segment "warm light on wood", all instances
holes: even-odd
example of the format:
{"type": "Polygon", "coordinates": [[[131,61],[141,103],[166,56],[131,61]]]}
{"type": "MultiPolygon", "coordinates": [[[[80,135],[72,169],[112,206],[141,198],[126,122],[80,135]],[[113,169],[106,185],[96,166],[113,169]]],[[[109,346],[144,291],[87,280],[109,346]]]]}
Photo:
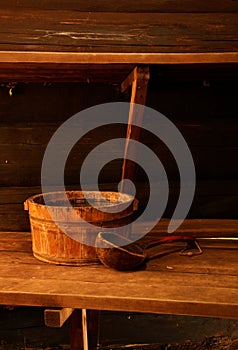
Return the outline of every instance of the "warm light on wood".
{"type": "Polygon", "coordinates": [[[36,63],[53,63],[92,64],[126,63],[141,64],[174,64],[217,63],[234,63],[238,62],[238,52],[211,52],[189,53],[120,53],[104,52],[106,53],[98,52],[44,52],[36,51],[38,52],[28,51],[0,51],[0,63],[29,63],[27,64],[36,63]]]}

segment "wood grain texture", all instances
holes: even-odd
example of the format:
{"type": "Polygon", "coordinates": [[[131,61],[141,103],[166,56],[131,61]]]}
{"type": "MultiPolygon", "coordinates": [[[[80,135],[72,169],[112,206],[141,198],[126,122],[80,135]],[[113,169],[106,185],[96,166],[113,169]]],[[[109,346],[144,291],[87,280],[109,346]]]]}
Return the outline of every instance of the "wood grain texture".
{"type": "Polygon", "coordinates": [[[126,0],[122,0],[118,3],[117,1],[103,0],[96,4],[94,0],[88,0],[87,2],[80,0],[52,0],[49,2],[46,0],[39,0],[37,3],[32,0],[9,0],[7,3],[2,0],[0,2],[0,6],[19,8],[32,8],[58,10],[67,10],[101,12],[189,12],[238,12],[238,6],[236,1],[228,0],[211,0],[208,2],[202,2],[199,0],[192,0],[194,1],[186,0],[181,1],[173,0],[145,0],[138,2],[132,0],[128,3],[126,0]]]}
{"type": "Polygon", "coordinates": [[[83,339],[82,320],[82,310],[74,310],[70,318],[70,349],[73,350],[83,350],[83,339]]]}
{"type": "Polygon", "coordinates": [[[98,310],[86,310],[87,314],[87,321],[88,321],[87,325],[87,329],[89,342],[89,349],[92,350],[97,350],[98,348],[99,343],[100,327],[100,322],[101,312],[98,310]]]}
{"type": "Polygon", "coordinates": [[[84,309],[80,310],[74,310],[70,318],[70,350],[95,350],[98,348],[99,326],[99,319],[100,311],[96,310],[89,310],[84,309]]]}
{"type": "MultiPolygon", "coordinates": [[[[146,269],[135,272],[122,273],[108,269],[102,266],[77,268],[61,266],[54,266],[42,263],[33,258],[32,254],[24,251],[14,252],[5,248],[1,253],[0,287],[0,304],[29,305],[52,307],[88,308],[110,310],[120,310],[157,313],[195,315],[238,318],[237,249],[224,246],[224,249],[204,248],[203,255],[190,258],[180,256],[176,253],[162,256],[158,259],[149,262],[146,269]]],[[[5,240],[8,234],[1,233],[5,240]]],[[[22,237],[19,232],[18,237],[22,237]]]]}
{"type": "Polygon", "coordinates": [[[95,247],[95,243],[98,232],[106,226],[115,228],[122,226],[125,222],[133,213],[135,206],[131,196],[108,191],[102,193],[89,191],[88,193],[79,191],[68,191],[67,194],[68,199],[74,208],[72,212],[69,211],[61,192],[49,193],[44,199],[42,194],[27,199],[24,203],[24,209],[28,211],[31,225],[32,241],[32,245],[34,256],[40,260],[48,263],[78,266],[97,264],[99,263],[95,247]],[[47,197],[53,212],[49,212],[46,205],[38,205],[45,202],[47,197]],[[86,201],[87,196],[97,204],[90,206],[86,201]],[[105,208],[105,202],[106,198],[112,210],[108,212],[105,208]],[[104,203],[100,198],[101,194],[104,199],[104,203]],[[81,200],[85,200],[83,204],[79,204],[81,200]],[[91,225],[84,224],[89,223],[91,225]]]}
{"type": "Polygon", "coordinates": [[[19,8],[17,12],[10,9],[0,9],[0,22],[5,31],[0,34],[0,50],[21,51],[34,51],[85,52],[115,52],[133,53],[190,52],[238,52],[237,35],[237,13],[192,13],[188,15],[183,13],[169,13],[165,15],[161,13],[128,13],[82,12],[65,10],[59,11],[19,8]]]}
{"type": "Polygon", "coordinates": [[[87,319],[87,311],[86,309],[82,309],[82,326],[83,340],[82,338],[83,342],[83,349],[85,350],[89,350],[88,341],[87,323],[88,320],[87,319]]]}
{"type": "MultiPolygon", "coordinates": [[[[224,120],[213,117],[198,120],[195,113],[196,119],[191,116],[191,120],[183,121],[178,120],[174,122],[176,126],[182,134],[188,144],[192,147],[210,147],[208,148],[220,147],[225,149],[229,147],[234,149],[237,145],[238,121],[235,118],[235,107],[234,110],[234,118],[229,118],[229,115],[224,114],[224,120]]],[[[17,147],[25,147],[25,150],[36,149],[42,147],[46,147],[50,139],[61,124],[61,121],[49,122],[29,122],[29,121],[18,123],[13,121],[12,123],[1,124],[0,133],[0,140],[1,154],[7,153],[5,149],[14,147],[12,153],[15,153],[17,147]]],[[[81,139],[78,142],[81,148],[86,147],[90,148],[106,140],[109,140],[112,135],[115,138],[122,137],[126,132],[126,125],[117,123],[116,127],[112,125],[105,126],[94,133],[88,133],[81,139]],[[102,132],[106,126],[107,134],[102,132]]],[[[164,143],[151,133],[142,130],[141,135],[143,142],[151,146],[155,144],[159,147],[164,143]]],[[[79,133],[83,133],[84,129],[79,125],[78,127],[79,133]]],[[[219,95],[217,95],[211,103],[216,103],[219,95]]],[[[1,163],[4,163],[4,157],[1,157],[1,163]]],[[[223,88],[216,93],[223,93],[223,88]]],[[[71,142],[66,139],[61,142],[71,142]]],[[[11,150],[9,150],[9,155],[11,154],[11,150]]],[[[208,97],[204,95],[204,99],[208,97]]],[[[27,95],[27,99],[31,97],[27,95]]],[[[10,107],[10,103],[6,105],[10,107]]],[[[4,108],[3,103],[1,108],[4,108]]]]}
{"type": "MultiPolygon", "coordinates": [[[[237,218],[238,191],[237,180],[210,180],[197,182],[197,184],[194,201],[189,214],[189,218],[220,218],[233,219],[237,218]]],[[[0,187],[0,231],[29,231],[29,221],[28,214],[23,209],[23,202],[32,195],[41,193],[41,188],[36,186],[34,187],[0,187]]],[[[179,191],[179,182],[172,182],[170,184],[170,197],[167,209],[165,213],[165,217],[170,217],[176,204],[179,191]]],[[[136,198],[137,196],[141,208],[145,205],[149,191],[148,184],[141,182],[136,183],[137,193],[136,198]]],[[[118,183],[114,183],[100,184],[101,190],[117,191],[118,183]]],[[[80,189],[80,184],[66,187],[69,189],[80,189]]],[[[234,231],[231,231],[233,235],[237,234],[237,227],[234,227],[234,231]]],[[[89,185],[87,189],[91,190],[95,189],[95,186],[89,185]]],[[[216,230],[212,230],[213,234],[217,234],[216,230]]],[[[57,186],[53,188],[57,192],[57,186]]],[[[159,185],[158,187],[158,196],[159,194],[159,185]]],[[[224,231],[228,228],[229,224],[224,231]]]]}
{"type": "MultiPolygon", "coordinates": [[[[13,127],[15,123],[20,123],[22,127],[27,128],[27,126],[35,123],[35,128],[40,127],[44,138],[44,125],[53,123],[56,127],[73,115],[87,108],[100,104],[119,100],[115,96],[115,90],[111,84],[94,84],[58,83],[46,83],[42,82],[37,84],[31,83],[32,84],[21,83],[17,85],[12,97],[9,94],[9,89],[1,85],[0,89],[1,125],[4,124],[13,127]]],[[[50,138],[53,134],[48,134],[50,138]]]]}
{"type": "Polygon", "coordinates": [[[44,312],[44,317],[45,325],[49,327],[58,328],[62,327],[62,326],[70,316],[74,310],[75,309],[69,308],[63,308],[61,309],[45,309],[44,312]]]}
{"type": "MultiPolygon", "coordinates": [[[[126,79],[121,85],[122,92],[126,90],[131,85],[131,94],[130,107],[127,126],[126,140],[125,144],[124,157],[123,161],[122,170],[121,180],[128,179],[132,181],[134,180],[135,170],[135,163],[127,160],[130,159],[136,159],[136,149],[135,145],[130,144],[130,140],[139,141],[141,130],[142,123],[143,119],[144,107],[143,107],[146,103],[147,91],[148,83],[150,75],[148,66],[146,67],[136,67],[130,75],[126,79]],[[132,128],[133,123],[138,126],[132,128]],[[140,105],[139,109],[137,105],[140,105]]],[[[122,184],[120,192],[130,193],[129,189],[127,184],[122,184]]]]}
{"type": "MultiPolygon", "coordinates": [[[[68,59],[71,61],[73,57],[65,57],[65,63],[60,60],[64,57],[56,57],[55,62],[47,62],[47,57],[43,54],[37,62],[32,63],[27,61],[34,59],[34,53],[33,56],[29,53],[19,55],[13,52],[8,54],[9,61],[14,60],[14,55],[16,60],[19,59],[20,62],[1,62],[5,60],[5,56],[3,52],[0,52],[0,80],[6,82],[6,81],[23,82],[70,82],[96,83],[101,82],[110,84],[120,83],[135,66],[132,64],[88,64],[84,63],[80,65],[81,55],[75,55],[75,63],[66,63],[68,59]]],[[[92,56],[90,60],[94,60],[92,56]]]]}
{"type": "MultiPolygon", "coordinates": [[[[101,72],[108,68],[101,67],[98,78],[93,77],[93,70],[90,65],[116,65],[155,64],[183,65],[186,64],[222,64],[226,63],[230,64],[238,62],[238,52],[205,52],[201,53],[197,52],[185,53],[142,53],[96,52],[91,53],[87,52],[58,52],[28,51],[7,51],[1,50],[0,53],[0,76],[2,81],[24,81],[28,82],[63,81],[85,81],[85,78],[94,81],[107,81],[107,73],[103,79],[101,72]],[[62,73],[62,77],[56,76],[58,72],[62,73]]],[[[122,77],[117,70],[120,68],[115,66],[112,72],[112,77],[111,81],[118,80],[122,77]]]]}

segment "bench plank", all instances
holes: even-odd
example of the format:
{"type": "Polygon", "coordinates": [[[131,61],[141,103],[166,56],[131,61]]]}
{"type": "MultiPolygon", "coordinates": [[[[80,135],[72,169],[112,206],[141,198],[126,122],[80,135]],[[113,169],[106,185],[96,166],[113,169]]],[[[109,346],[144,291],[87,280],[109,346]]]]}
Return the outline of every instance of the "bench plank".
{"type": "Polygon", "coordinates": [[[127,278],[127,274],[111,270],[107,270],[102,266],[77,268],[77,276],[75,276],[75,268],[70,268],[63,266],[57,266],[39,263],[29,252],[29,256],[25,253],[21,255],[18,253],[13,253],[16,257],[15,262],[12,258],[8,260],[6,254],[1,252],[1,257],[5,260],[1,265],[3,268],[0,277],[4,279],[22,280],[26,279],[33,280],[38,279],[47,281],[51,284],[57,284],[58,277],[72,283],[78,280],[83,283],[90,283],[91,280],[100,284],[104,282],[110,284],[122,283],[121,279],[126,283],[141,283],[145,282],[146,278],[150,278],[154,283],[153,275],[159,273],[160,282],[175,278],[177,283],[177,278],[181,280],[184,273],[188,282],[194,284],[199,284],[206,281],[208,286],[211,277],[211,285],[216,284],[223,288],[228,288],[237,286],[237,249],[233,249],[229,250],[229,255],[226,250],[219,249],[215,250],[206,250],[203,254],[203,260],[199,257],[188,258],[179,256],[174,249],[170,249],[171,254],[166,256],[161,255],[158,259],[150,261],[147,265],[146,272],[139,271],[135,272],[127,278]],[[230,264],[224,264],[229,256],[230,264]],[[213,262],[218,258],[216,264],[213,262]],[[196,281],[193,280],[196,274],[196,281]],[[19,262],[21,257],[22,263],[19,262]],[[21,267],[22,271],[19,271],[21,267]]]}
{"type": "MultiPolygon", "coordinates": [[[[146,269],[138,271],[124,273],[108,269],[103,266],[74,267],[45,264],[35,259],[30,251],[26,251],[23,245],[18,245],[19,252],[13,251],[7,242],[7,233],[1,233],[5,238],[1,241],[0,268],[0,304],[24,305],[52,307],[64,307],[109,310],[147,312],[156,313],[193,315],[238,318],[238,271],[237,246],[233,243],[232,247],[224,244],[224,248],[215,248],[208,246],[202,255],[190,258],[180,256],[178,252],[163,256],[148,262],[146,269]],[[4,239],[6,244],[4,249],[4,239]]],[[[15,240],[24,238],[30,248],[31,242],[24,232],[14,236],[15,240]]],[[[12,238],[10,233],[9,240],[12,238]]]]}
{"type": "Polygon", "coordinates": [[[140,2],[133,0],[129,2],[126,0],[117,1],[107,0],[101,0],[99,4],[92,0],[85,1],[83,0],[51,0],[50,2],[45,0],[40,0],[36,2],[33,0],[9,0],[6,2],[1,0],[0,3],[4,4],[4,7],[23,8],[30,8],[58,10],[66,10],[68,9],[78,11],[108,12],[188,12],[186,13],[195,12],[238,12],[238,5],[236,1],[232,0],[211,0],[208,2],[203,2],[199,0],[185,0],[181,1],[173,0],[140,0],[140,2]]]}
{"type": "Polygon", "coordinates": [[[117,280],[120,285],[90,282],[86,283],[75,281],[59,281],[58,285],[50,286],[50,281],[40,280],[41,279],[28,282],[26,280],[12,279],[7,280],[0,278],[1,289],[1,304],[45,306],[57,307],[61,306],[66,307],[74,305],[77,308],[92,308],[104,310],[147,312],[151,313],[170,314],[192,315],[235,318],[238,316],[237,292],[237,288],[222,288],[215,285],[209,287],[199,284],[191,287],[187,285],[189,281],[182,275],[171,278],[160,279],[160,274],[157,278],[161,282],[150,286],[145,278],[141,287],[138,283],[132,284],[121,284],[121,280],[117,280]],[[183,282],[183,285],[178,284],[181,278],[183,282]]]}
{"type": "Polygon", "coordinates": [[[1,27],[5,29],[0,34],[0,50],[25,51],[95,52],[113,52],[117,53],[146,52],[150,53],[167,52],[219,52],[238,51],[237,32],[237,13],[193,13],[189,14],[183,13],[160,13],[148,13],[84,12],[66,10],[58,11],[25,8],[16,10],[0,8],[0,15],[1,27]]]}

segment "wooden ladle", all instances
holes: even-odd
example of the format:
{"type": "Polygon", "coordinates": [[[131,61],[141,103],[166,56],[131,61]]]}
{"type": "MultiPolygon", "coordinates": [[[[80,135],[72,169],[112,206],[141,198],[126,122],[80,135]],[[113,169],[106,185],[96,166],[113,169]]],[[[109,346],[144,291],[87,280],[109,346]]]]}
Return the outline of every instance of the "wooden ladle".
{"type": "MultiPolygon", "coordinates": [[[[124,271],[129,270],[133,270],[141,266],[149,257],[147,253],[147,249],[151,248],[158,245],[167,243],[176,242],[185,242],[191,247],[195,246],[200,249],[197,244],[195,238],[186,236],[177,236],[173,235],[160,238],[154,241],[149,243],[146,247],[143,248],[138,244],[129,240],[129,239],[120,235],[116,233],[110,233],[100,232],[97,237],[96,242],[96,249],[99,260],[106,266],[114,269],[124,271]]],[[[201,249],[195,254],[201,253],[201,249]]],[[[185,255],[192,255],[191,251],[190,253],[185,255]]]]}

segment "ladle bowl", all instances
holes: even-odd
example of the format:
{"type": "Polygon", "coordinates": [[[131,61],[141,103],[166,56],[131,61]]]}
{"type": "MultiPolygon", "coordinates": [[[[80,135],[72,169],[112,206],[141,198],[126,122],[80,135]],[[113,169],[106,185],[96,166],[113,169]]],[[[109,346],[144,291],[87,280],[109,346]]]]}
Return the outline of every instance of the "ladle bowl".
{"type": "Polygon", "coordinates": [[[192,237],[171,235],[171,236],[162,237],[148,244],[143,248],[138,244],[116,233],[99,232],[99,233],[96,239],[96,249],[97,255],[102,264],[110,268],[123,271],[129,270],[133,270],[140,267],[148,258],[146,250],[154,246],[167,243],[176,242],[186,242],[188,243],[195,242],[195,238],[192,237]]]}

